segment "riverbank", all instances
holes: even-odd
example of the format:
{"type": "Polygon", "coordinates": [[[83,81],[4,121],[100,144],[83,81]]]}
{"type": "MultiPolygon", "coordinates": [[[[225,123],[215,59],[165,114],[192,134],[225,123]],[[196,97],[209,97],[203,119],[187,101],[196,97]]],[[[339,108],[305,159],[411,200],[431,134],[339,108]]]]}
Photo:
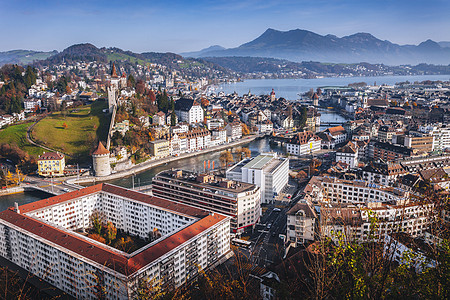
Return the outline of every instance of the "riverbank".
{"type": "Polygon", "coordinates": [[[16,194],[25,192],[25,188],[20,186],[16,186],[18,187],[14,187],[3,189],[0,190],[0,197],[3,196],[16,194]]]}
{"type": "Polygon", "coordinates": [[[134,166],[127,170],[121,171],[111,174],[107,176],[100,177],[90,176],[77,179],[78,178],[69,179],[65,182],[72,184],[84,184],[102,182],[109,181],[126,177],[145,171],[151,168],[165,164],[171,162],[183,159],[197,156],[203,154],[220,151],[231,148],[254,141],[256,139],[261,138],[265,135],[252,135],[236,141],[229,143],[205,149],[197,152],[187,153],[182,154],[176,157],[169,157],[161,159],[148,161],[139,164],[134,166]]]}

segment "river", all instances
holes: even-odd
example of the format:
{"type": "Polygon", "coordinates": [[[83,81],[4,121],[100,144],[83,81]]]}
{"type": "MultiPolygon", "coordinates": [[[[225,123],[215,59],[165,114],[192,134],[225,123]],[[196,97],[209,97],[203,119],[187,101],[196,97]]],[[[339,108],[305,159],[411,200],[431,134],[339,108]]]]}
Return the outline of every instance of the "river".
{"type": "Polygon", "coordinates": [[[240,82],[220,85],[214,92],[218,93],[222,91],[227,94],[230,94],[236,91],[240,96],[249,92],[256,95],[269,94],[273,88],[277,97],[283,97],[289,100],[295,100],[299,99],[299,93],[301,94],[318,87],[329,86],[346,86],[351,83],[360,82],[365,82],[370,85],[375,84],[380,85],[385,84],[390,85],[394,85],[395,83],[408,81],[411,82],[430,80],[437,80],[446,81],[450,80],[450,75],[418,75],[416,76],[385,76],[363,77],[333,77],[310,79],[261,79],[247,80],[240,82]]]}
{"type": "Polygon", "coordinates": [[[27,192],[9,195],[0,197],[0,211],[2,211],[14,206],[15,201],[16,202],[20,205],[28,204],[29,203],[50,197],[50,195],[46,193],[36,191],[38,192],[27,192]]]}
{"type": "MultiPolygon", "coordinates": [[[[241,95],[250,91],[255,94],[267,94],[274,88],[278,97],[284,97],[287,99],[298,99],[297,94],[306,92],[311,88],[316,88],[320,86],[336,86],[345,85],[355,82],[362,82],[382,84],[392,84],[403,81],[444,80],[449,80],[449,76],[445,75],[435,75],[433,76],[395,76],[373,77],[358,77],[330,78],[310,79],[250,80],[233,84],[222,85],[219,89],[227,93],[237,92],[241,95]]],[[[203,170],[203,165],[204,161],[210,160],[211,164],[214,161],[216,167],[219,166],[219,160],[220,152],[214,152],[205,154],[168,163],[168,164],[155,167],[131,177],[127,177],[112,181],[110,183],[125,187],[132,187],[132,180],[134,179],[135,186],[150,184],[154,175],[164,170],[171,168],[180,168],[188,170],[199,171],[203,170]]],[[[20,205],[46,198],[48,195],[37,193],[24,193],[0,197],[0,211],[14,205],[17,201],[20,205]]],[[[251,151],[253,156],[257,156],[259,153],[273,151],[281,153],[283,150],[277,146],[270,146],[267,138],[260,140],[256,140],[241,146],[248,147],[251,151]]],[[[342,123],[346,122],[345,118],[330,110],[321,110],[321,121],[325,122],[342,123]]],[[[325,126],[319,129],[324,130],[325,126]]]]}
{"type": "MultiPolygon", "coordinates": [[[[214,163],[216,168],[220,166],[219,155],[220,157],[220,152],[213,152],[171,162],[167,164],[155,167],[135,175],[135,176],[118,179],[108,182],[110,183],[125,187],[132,187],[133,179],[136,187],[140,185],[146,185],[150,184],[153,177],[158,173],[165,170],[173,168],[178,169],[178,168],[195,171],[202,171],[204,167],[204,161],[210,160],[210,164],[214,163]]],[[[261,153],[273,151],[274,152],[282,153],[283,149],[278,146],[270,145],[268,138],[257,140],[255,140],[247,144],[242,145],[239,147],[248,147],[251,151],[252,157],[256,156],[261,153]]]]}

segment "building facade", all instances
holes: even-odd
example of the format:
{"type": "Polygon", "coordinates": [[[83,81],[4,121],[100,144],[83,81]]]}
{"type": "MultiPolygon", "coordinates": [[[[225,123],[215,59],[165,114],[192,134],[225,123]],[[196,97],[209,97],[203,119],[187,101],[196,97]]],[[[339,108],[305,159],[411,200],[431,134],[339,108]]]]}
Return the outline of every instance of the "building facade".
{"type": "Polygon", "coordinates": [[[140,285],[149,283],[153,285],[168,287],[178,287],[191,280],[197,275],[200,269],[206,269],[221,260],[230,250],[230,229],[229,218],[225,216],[107,184],[100,184],[0,212],[0,255],[19,266],[74,297],[84,299],[135,299],[140,285]],[[146,239],[155,227],[161,232],[162,236],[132,253],[126,253],[91,239],[79,232],[88,226],[90,216],[94,210],[101,211],[119,230],[146,239]]]}
{"type": "Polygon", "coordinates": [[[275,196],[281,193],[288,183],[289,177],[289,159],[277,157],[276,153],[269,153],[267,154],[263,154],[251,159],[244,160],[233,166],[226,171],[226,177],[231,180],[240,181],[253,184],[261,188],[261,198],[264,203],[273,203],[275,196]]]}
{"type": "Polygon", "coordinates": [[[151,141],[149,142],[150,146],[150,154],[155,157],[157,158],[161,158],[166,157],[170,155],[170,142],[169,140],[159,139],[160,140],[151,141]]]}
{"type": "Polygon", "coordinates": [[[315,154],[321,150],[321,139],[312,132],[310,131],[306,131],[298,133],[291,139],[286,143],[286,149],[287,153],[298,156],[315,154]]]}
{"type": "Polygon", "coordinates": [[[231,217],[231,231],[235,233],[241,233],[247,228],[252,228],[259,220],[261,213],[260,205],[261,199],[260,188],[255,185],[246,183],[233,181],[213,175],[207,174],[197,174],[182,170],[177,170],[173,171],[164,171],[156,175],[152,181],[152,193],[156,196],[178,202],[194,206],[202,209],[220,213],[231,217]]]}
{"type": "Polygon", "coordinates": [[[65,156],[58,152],[48,152],[41,155],[38,159],[38,174],[45,177],[52,176],[60,176],[64,175],[65,163],[65,156]]]}

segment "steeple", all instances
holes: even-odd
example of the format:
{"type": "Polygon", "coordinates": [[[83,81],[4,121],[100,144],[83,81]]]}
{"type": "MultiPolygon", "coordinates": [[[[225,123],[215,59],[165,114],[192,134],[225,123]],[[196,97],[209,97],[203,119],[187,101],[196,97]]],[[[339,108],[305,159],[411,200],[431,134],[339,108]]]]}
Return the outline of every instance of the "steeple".
{"type": "Polygon", "coordinates": [[[111,73],[111,77],[114,78],[118,78],[118,76],[116,70],[114,62],[113,64],[111,73]]]}

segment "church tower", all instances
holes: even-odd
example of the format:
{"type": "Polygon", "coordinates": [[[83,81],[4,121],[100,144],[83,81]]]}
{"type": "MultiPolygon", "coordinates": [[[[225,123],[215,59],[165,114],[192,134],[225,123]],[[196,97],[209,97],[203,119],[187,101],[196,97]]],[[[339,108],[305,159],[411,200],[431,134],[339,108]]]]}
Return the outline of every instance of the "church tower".
{"type": "Polygon", "coordinates": [[[313,106],[317,106],[315,107],[319,106],[319,97],[317,93],[314,93],[312,97],[313,106]]]}
{"type": "Polygon", "coordinates": [[[270,100],[271,102],[276,100],[276,98],[275,93],[273,88],[272,91],[270,95],[270,100]]]}
{"type": "Polygon", "coordinates": [[[113,64],[111,74],[110,85],[107,89],[108,97],[108,105],[109,111],[111,114],[114,108],[117,104],[118,94],[119,89],[120,79],[117,74],[116,69],[114,63],[113,64]]]}

